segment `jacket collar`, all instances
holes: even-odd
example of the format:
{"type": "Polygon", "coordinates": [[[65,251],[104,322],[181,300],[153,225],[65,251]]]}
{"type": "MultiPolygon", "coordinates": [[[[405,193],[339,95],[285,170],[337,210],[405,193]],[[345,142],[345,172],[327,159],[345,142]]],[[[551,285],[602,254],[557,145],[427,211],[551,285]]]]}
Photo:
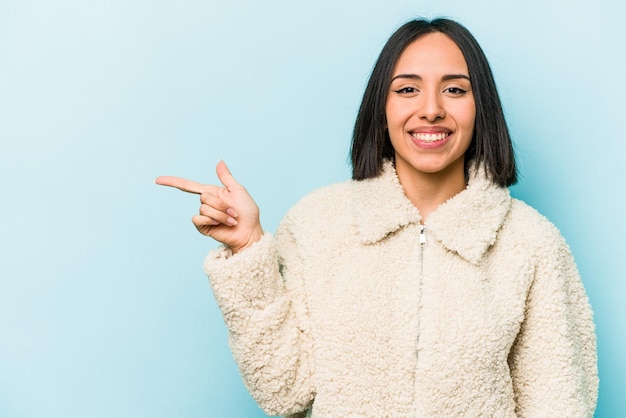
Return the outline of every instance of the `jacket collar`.
{"type": "MultiPolygon", "coordinates": [[[[474,167],[470,172],[468,187],[438,207],[429,217],[426,223],[427,232],[429,239],[434,239],[449,250],[457,253],[462,257],[474,264],[478,263],[489,247],[494,244],[499,230],[503,223],[511,205],[511,199],[508,189],[497,186],[486,177],[484,170],[474,167]]],[[[380,241],[389,235],[411,224],[419,224],[422,218],[418,210],[406,196],[391,162],[386,162],[382,174],[375,178],[353,182],[353,210],[355,224],[362,242],[366,244],[372,244],[380,241]]]]}

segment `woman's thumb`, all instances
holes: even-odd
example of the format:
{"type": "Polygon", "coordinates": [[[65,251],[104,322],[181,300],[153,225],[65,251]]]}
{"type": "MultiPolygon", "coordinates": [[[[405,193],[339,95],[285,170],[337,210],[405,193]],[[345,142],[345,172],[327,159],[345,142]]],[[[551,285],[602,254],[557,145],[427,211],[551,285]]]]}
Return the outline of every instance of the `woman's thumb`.
{"type": "Polygon", "coordinates": [[[227,166],[223,160],[220,160],[216,168],[217,175],[220,181],[229,192],[231,188],[239,185],[237,181],[235,180],[227,166]]]}

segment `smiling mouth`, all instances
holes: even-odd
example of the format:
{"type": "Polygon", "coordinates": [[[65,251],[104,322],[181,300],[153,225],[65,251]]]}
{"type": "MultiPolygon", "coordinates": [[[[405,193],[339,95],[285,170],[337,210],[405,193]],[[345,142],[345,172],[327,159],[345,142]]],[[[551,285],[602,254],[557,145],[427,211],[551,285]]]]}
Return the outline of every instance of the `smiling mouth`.
{"type": "Polygon", "coordinates": [[[448,135],[448,133],[418,133],[414,132],[410,134],[412,135],[411,136],[416,139],[423,142],[435,142],[444,140],[448,135]]]}

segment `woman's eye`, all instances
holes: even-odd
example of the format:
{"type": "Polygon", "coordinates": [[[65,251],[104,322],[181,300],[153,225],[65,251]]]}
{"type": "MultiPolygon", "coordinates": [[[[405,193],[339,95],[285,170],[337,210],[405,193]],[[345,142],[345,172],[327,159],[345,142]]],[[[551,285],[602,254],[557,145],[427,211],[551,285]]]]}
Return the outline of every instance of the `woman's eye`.
{"type": "Polygon", "coordinates": [[[468,91],[458,87],[450,87],[448,88],[444,91],[454,95],[461,95],[467,93],[467,92],[468,91]]]}
{"type": "Polygon", "coordinates": [[[419,91],[414,87],[404,87],[402,88],[394,91],[397,93],[404,94],[411,94],[416,93],[419,91]]]}

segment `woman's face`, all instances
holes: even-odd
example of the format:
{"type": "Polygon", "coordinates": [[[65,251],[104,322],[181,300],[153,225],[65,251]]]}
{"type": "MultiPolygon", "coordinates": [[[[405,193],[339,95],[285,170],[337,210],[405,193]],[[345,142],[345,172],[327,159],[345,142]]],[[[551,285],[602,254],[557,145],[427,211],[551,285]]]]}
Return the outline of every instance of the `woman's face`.
{"type": "Polygon", "coordinates": [[[386,104],[386,115],[388,132],[395,151],[396,169],[401,179],[404,175],[425,174],[464,174],[464,155],[470,144],[473,134],[476,110],[467,64],[459,47],[446,35],[437,32],[424,35],[409,45],[399,58],[393,71],[391,84],[386,104]]]}

